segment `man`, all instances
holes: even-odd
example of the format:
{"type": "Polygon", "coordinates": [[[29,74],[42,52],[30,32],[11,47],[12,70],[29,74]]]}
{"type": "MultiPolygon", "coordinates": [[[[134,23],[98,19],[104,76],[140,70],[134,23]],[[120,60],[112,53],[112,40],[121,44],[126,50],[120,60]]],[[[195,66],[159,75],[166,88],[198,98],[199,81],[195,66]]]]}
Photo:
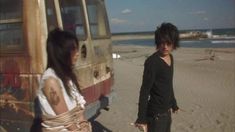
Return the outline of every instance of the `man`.
{"type": "Polygon", "coordinates": [[[152,132],[170,132],[171,124],[171,112],[176,113],[179,109],[176,102],[173,89],[173,57],[171,53],[174,50],[179,46],[179,32],[176,26],[170,23],[162,23],[160,27],[159,26],[155,32],[155,36],[156,52],[146,59],[144,69],[142,85],[140,91],[139,102],[138,117],[135,123],[136,127],[145,131],[152,132]]]}

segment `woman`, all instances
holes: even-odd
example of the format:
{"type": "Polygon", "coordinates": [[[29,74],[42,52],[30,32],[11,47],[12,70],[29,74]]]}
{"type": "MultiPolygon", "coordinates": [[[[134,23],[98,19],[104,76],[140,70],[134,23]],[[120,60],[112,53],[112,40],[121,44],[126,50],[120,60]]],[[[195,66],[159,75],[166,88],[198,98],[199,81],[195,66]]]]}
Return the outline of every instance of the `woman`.
{"type": "Polygon", "coordinates": [[[54,131],[58,132],[62,131],[86,132],[90,132],[91,128],[90,124],[84,117],[85,101],[82,95],[78,84],[77,79],[73,71],[73,65],[75,65],[78,58],[78,49],[79,45],[76,36],[69,32],[63,31],[57,28],[50,32],[47,39],[47,69],[43,74],[41,79],[38,93],[38,97],[40,102],[40,107],[42,111],[42,130],[46,132],[49,131],[54,131]]]}

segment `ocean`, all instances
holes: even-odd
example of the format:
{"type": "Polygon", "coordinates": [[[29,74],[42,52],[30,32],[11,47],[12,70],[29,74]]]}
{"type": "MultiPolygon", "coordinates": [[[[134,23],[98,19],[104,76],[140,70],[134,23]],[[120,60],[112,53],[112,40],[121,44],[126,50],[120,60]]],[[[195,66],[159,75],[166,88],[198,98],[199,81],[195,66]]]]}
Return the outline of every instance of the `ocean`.
{"type": "MultiPolygon", "coordinates": [[[[182,40],[180,42],[180,47],[202,48],[235,48],[235,28],[231,28],[229,29],[212,29],[194,30],[184,30],[180,31],[181,33],[190,32],[203,32],[208,34],[209,38],[196,39],[182,40]]],[[[129,39],[127,40],[115,40],[113,41],[113,45],[136,45],[151,46],[155,46],[154,41],[154,39],[129,39]]],[[[154,32],[137,32],[133,33],[118,33],[118,35],[149,35],[154,34],[154,32]]]]}

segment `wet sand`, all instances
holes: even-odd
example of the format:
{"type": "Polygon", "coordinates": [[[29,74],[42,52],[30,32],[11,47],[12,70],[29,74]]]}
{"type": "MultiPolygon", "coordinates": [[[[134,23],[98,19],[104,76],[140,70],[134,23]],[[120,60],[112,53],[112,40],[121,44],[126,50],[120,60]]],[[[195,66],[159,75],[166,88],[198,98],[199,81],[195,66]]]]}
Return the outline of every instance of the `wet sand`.
{"type": "MultiPolygon", "coordinates": [[[[182,111],[173,115],[172,132],[235,132],[235,48],[209,48],[180,48],[173,52],[175,60],[174,83],[174,88],[175,94],[178,104],[182,111]]],[[[137,112],[137,108],[139,92],[142,80],[143,66],[145,59],[155,51],[154,47],[134,46],[135,45],[124,46],[121,45],[117,46],[113,46],[113,53],[120,54],[121,58],[114,60],[115,83],[113,87],[115,95],[109,111],[101,110],[101,112],[93,123],[96,128],[97,132],[137,132],[138,130],[129,124],[136,120],[137,112]]]]}

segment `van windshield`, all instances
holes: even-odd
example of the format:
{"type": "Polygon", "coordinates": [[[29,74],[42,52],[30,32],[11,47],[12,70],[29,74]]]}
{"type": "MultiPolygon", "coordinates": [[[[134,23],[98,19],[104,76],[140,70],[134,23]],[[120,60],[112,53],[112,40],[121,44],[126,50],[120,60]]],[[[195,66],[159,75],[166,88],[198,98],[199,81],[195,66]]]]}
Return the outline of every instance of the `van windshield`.
{"type": "Polygon", "coordinates": [[[21,50],[24,48],[23,41],[23,30],[22,13],[23,1],[21,0],[0,0],[0,49],[1,53],[9,52],[13,51],[13,52],[21,50]]]}

